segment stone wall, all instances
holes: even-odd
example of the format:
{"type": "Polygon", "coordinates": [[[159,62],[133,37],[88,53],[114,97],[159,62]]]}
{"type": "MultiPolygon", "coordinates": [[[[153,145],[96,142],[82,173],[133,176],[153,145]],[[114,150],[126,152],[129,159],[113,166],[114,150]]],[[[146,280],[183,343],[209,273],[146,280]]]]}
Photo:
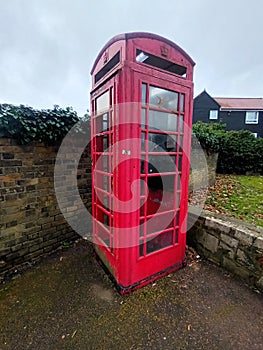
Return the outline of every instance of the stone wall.
{"type": "Polygon", "coordinates": [[[262,291],[263,291],[263,228],[248,224],[241,221],[219,215],[213,214],[207,211],[203,211],[202,215],[198,217],[194,214],[194,209],[189,214],[189,224],[192,226],[187,235],[188,244],[196,249],[200,255],[205,257],[229,271],[239,276],[262,291]],[[195,221],[193,226],[190,224],[195,221]]]}
{"type": "Polygon", "coordinates": [[[208,153],[204,150],[203,152],[199,147],[195,149],[194,145],[191,150],[191,167],[189,187],[190,191],[201,189],[215,184],[218,155],[218,153],[208,153]]]}
{"type": "MultiPolygon", "coordinates": [[[[41,257],[63,246],[67,246],[70,241],[75,240],[78,236],[67,223],[59,209],[54,190],[54,165],[59,145],[48,146],[38,143],[34,143],[27,146],[17,145],[15,140],[0,138],[0,277],[11,273],[19,267],[23,267],[37,260],[41,257]]],[[[78,166],[78,179],[79,191],[86,206],[91,205],[91,183],[89,154],[85,151],[78,166]]],[[[78,209],[74,204],[74,199],[69,203],[65,203],[73,212],[78,209]]],[[[69,161],[66,173],[70,175],[72,166],[69,161]]],[[[69,183],[67,188],[70,195],[71,187],[69,183]]]]}

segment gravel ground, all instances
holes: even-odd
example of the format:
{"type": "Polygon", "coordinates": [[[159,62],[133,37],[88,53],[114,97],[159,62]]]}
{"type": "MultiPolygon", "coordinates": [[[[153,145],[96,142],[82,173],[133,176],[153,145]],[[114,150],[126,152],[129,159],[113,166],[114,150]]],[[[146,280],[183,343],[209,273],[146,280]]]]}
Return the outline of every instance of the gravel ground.
{"type": "Polygon", "coordinates": [[[28,349],[39,350],[68,349],[72,350],[93,349],[163,349],[167,350],[188,349],[218,349],[261,350],[263,346],[263,312],[262,294],[248,287],[218,267],[196,258],[194,252],[189,254],[187,267],[161,279],[156,282],[133,293],[127,297],[122,297],[117,293],[108,277],[97,262],[91,248],[86,242],[80,241],[72,247],[57,253],[33,268],[2,285],[0,291],[0,350],[28,349]]]}

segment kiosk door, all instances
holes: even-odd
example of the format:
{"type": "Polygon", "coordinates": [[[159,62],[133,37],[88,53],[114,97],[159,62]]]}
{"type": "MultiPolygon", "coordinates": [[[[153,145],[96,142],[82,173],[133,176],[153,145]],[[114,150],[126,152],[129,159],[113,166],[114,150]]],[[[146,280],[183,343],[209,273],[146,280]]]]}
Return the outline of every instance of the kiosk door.
{"type": "Polygon", "coordinates": [[[152,276],[182,267],[185,263],[186,222],[189,165],[189,152],[191,133],[188,126],[190,122],[189,109],[190,105],[189,98],[190,92],[187,87],[164,81],[146,76],[142,76],[138,74],[136,86],[139,88],[141,115],[141,162],[140,177],[141,181],[139,223],[138,241],[139,243],[134,252],[137,262],[133,268],[133,279],[139,281],[152,276]]]}
{"type": "MultiPolygon", "coordinates": [[[[92,104],[91,129],[92,141],[91,145],[92,151],[92,171],[93,193],[93,239],[96,244],[98,255],[102,251],[110,263],[109,267],[114,265],[115,262],[113,248],[113,219],[114,217],[112,208],[113,206],[113,196],[111,186],[113,179],[113,151],[112,147],[114,135],[114,121],[114,79],[111,79],[101,90],[92,96],[92,104]]],[[[109,268],[112,273],[114,271],[109,268]]]]}

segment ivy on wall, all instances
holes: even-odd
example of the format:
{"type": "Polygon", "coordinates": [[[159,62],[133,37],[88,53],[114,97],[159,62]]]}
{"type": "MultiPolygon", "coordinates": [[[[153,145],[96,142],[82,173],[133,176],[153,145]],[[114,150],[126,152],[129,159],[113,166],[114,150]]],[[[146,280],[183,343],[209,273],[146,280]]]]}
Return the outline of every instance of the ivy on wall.
{"type": "Polygon", "coordinates": [[[21,144],[26,144],[33,141],[37,141],[49,144],[62,140],[67,133],[79,120],[77,113],[70,107],[64,109],[55,105],[53,109],[37,110],[23,105],[17,106],[9,104],[0,104],[0,137],[6,137],[16,139],[17,142],[21,144]]]}

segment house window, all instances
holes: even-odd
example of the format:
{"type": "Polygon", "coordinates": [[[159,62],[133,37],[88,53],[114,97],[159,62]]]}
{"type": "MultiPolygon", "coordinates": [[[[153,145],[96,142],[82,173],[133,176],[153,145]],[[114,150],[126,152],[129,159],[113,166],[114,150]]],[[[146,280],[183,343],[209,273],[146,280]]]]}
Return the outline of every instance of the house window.
{"type": "Polygon", "coordinates": [[[255,137],[256,139],[258,137],[258,133],[253,133],[253,134],[255,137]]]}
{"type": "Polygon", "coordinates": [[[218,118],[218,110],[210,110],[209,117],[210,120],[217,120],[218,118]]]}
{"type": "Polygon", "coordinates": [[[246,112],[246,116],[245,123],[248,124],[258,124],[258,115],[259,113],[255,111],[248,111],[250,112],[246,112]]]}

